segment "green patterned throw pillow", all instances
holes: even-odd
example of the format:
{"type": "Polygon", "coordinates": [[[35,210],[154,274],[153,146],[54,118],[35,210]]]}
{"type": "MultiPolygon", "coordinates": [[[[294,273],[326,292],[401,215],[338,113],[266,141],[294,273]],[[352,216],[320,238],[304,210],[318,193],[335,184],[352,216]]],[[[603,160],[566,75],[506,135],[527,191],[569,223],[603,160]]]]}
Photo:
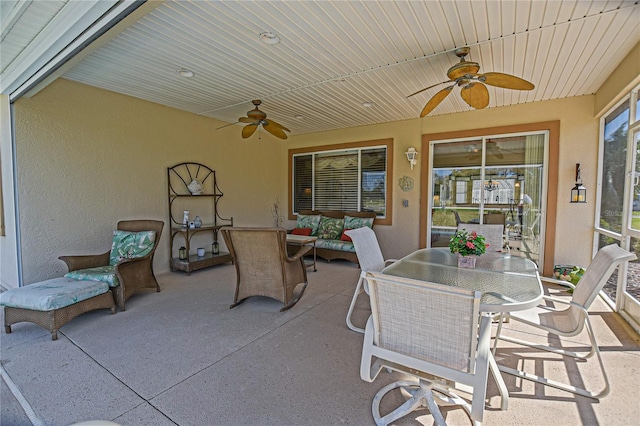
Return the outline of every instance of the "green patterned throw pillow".
{"type": "Polygon", "coordinates": [[[354,217],[345,215],[344,220],[344,229],[356,229],[366,227],[372,228],[373,226],[374,218],[368,218],[354,217]]]}
{"type": "Polygon", "coordinates": [[[296,222],[296,228],[311,228],[311,235],[316,236],[318,231],[318,227],[321,219],[321,215],[306,215],[298,214],[296,222]]]}
{"type": "Polygon", "coordinates": [[[143,257],[149,254],[153,249],[155,243],[156,231],[151,231],[131,232],[127,231],[115,230],[113,236],[113,241],[110,256],[110,265],[115,265],[122,260],[126,258],[132,258],[143,257]]]}
{"type": "Polygon", "coordinates": [[[335,240],[339,239],[343,229],[344,223],[344,219],[333,218],[322,216],[320,222],[317,235],[319,239],[331,240],[335,240]]]}

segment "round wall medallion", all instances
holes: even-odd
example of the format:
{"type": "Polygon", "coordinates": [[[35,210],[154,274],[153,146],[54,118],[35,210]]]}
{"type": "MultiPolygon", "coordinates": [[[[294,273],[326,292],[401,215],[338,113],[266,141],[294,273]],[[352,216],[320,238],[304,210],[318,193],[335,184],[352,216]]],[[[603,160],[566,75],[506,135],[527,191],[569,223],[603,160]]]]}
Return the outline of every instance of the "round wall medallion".
{"type": "Polygon", "coordinates": [[[400,188],[404,191],[409,191],[413,188],[414,184],[414,182],[412,178],[408,176],[404,176],[400,178],[399,183],[400,188]]]}

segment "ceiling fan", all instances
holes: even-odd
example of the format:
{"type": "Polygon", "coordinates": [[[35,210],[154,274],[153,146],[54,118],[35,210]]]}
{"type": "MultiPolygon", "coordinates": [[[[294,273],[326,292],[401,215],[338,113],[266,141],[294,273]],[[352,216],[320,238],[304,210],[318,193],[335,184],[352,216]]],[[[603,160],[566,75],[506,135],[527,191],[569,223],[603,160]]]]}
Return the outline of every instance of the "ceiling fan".
{"type": "MultiPolygon", "coordinates": [[[[239,123],[247,123],[247,125],[243,127],[241,134],[243,139],[250,138],[259,126],[274,136],[281,139],[287,139],[288,135],[284,132],[290,132],[290,130],[276,122],[267,118],[267,114],[259,109],[259,105],[261,104],[261,100],[253,100],[252,102],[255,107],[253,110],[248,111],[246,117],[240,117],[238,120],[239,123]]],[[[229,125],[218,128],[226,127],[229,125]]]]}
{"type": "Polygon", "coordinates": [[[470,47],[463,47],[455,50],[454,53],[460,58],[460,62],[448,69],[447,76],[451,79],[420,90],[408,96],[410,97],[442,84],[453,82],[453,84],[441,90],[432,97],[427,103],[421,112],[420,117],[426,116],[438,106],[452,91],[456,85],[462,87],[460,94],[462,98],[467,104],[476,109],[483,109],[489,104],[489,94],[485,84],[492,86],[517,90],[532,90],[535,86],[529,82],[513,75],[495,72],[490,72],[482,74],[478,74],[480,67],[478,63],[464,60],[470,51],[470,47]]]}

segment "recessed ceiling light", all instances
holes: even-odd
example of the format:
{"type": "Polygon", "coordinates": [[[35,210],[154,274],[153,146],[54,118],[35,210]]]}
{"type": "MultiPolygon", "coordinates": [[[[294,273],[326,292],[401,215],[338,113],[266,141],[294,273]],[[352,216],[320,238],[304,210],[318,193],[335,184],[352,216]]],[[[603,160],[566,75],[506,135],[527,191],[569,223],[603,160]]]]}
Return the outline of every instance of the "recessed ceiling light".
{"type": "Polygon", "coordinates": [[[194,73],[191,71],[187,69],[181,68],[176,71],[178,75],[182,76],[183,77],[189,78],[194,76],[194,73]]]}
{"type": "Polygon", "coordinates": [[[280,42],[280,38],[275,34],[271,32],[261,32],[259,36],[262,41],[267,44],[277,44],[280,42]]]}
{"type": "Polygon", "coordinates": [[[362,106],[366,108],[369,108],[373,106],[374,105],[373,102],[367,101],[366,101],[362,103],[362,106]]]}

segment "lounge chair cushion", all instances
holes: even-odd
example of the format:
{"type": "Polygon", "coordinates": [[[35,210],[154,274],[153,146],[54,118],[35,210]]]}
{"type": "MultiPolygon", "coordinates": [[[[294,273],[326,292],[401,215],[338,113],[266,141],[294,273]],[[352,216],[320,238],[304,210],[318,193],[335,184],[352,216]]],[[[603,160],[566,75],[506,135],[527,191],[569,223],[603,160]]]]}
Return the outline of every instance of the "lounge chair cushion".
{"type": "Polygon", "coordinates": [[[106,266],[103,266],[72,271],[64,275],[64,277],[76,280],[85,281],[97,281],[107,283],[109,287],[118,287],[120,283],[115,272],[115,266],[110,265],[106,266]]]}
{"type": "Polygon", "coordinates": [[[151,253],[154,247],[156,233],[153,231],[129,232],[130,231],[114,230],[113,235],[112,247],[110,254],[110,265],[115,265],[122,260],[128,258],[132,258],[143,257],[151,253]]]}
{"type": "Polygon", "coordinates": [[[0,294],[0,305],[18,308],[40,311],[49,311],[62,308],[104,293],[109,291],[109,286],[105,282],[91,281],[80,281],[69,278],[60,277],[6,291],[0,294]]]}

